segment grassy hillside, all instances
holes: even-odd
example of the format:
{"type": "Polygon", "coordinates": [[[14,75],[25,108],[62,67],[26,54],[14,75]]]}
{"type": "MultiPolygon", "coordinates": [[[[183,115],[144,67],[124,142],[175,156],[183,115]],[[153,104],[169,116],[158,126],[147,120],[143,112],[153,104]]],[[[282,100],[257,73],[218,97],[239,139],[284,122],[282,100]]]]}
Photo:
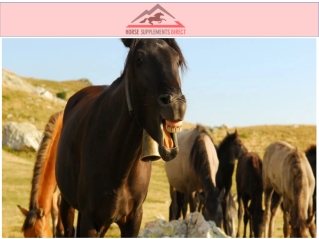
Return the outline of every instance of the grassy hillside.
{"type": "MultiPolygon", "coordinates": [[[[22,237],[21,229],[24,217],[17,208],[18,204],[26,208],[28,207],[31,184],[31,180],[35,157],[35,153],[29,152],[17,152],[3,147],[2,155],[2,237],[22,237]]],[[[2,115],[3,123],[10,121],[16,121],[18,122],[27,121],[34,124],[38,129],[43,130],[51,114],[63,109],[65,104],[53,102],[30,93],[13,89],[8,87],[3,87],[2,96],[2,115]]],[[[256,152],[262,157],[265,149],[270,143],[279,140],[283,140],[288,142],[304,151],[311,144],[316,143],[316,126],[310,125],[289,126],[279,125],[266,125],[262,126],[242,127],[236,128],[242,140],[248,149],[256,152]]],[[[148,195],[143,207],[144,213],[141,228],[144,228],[146,222],[162,218],[168,219],[168,210],[170,202],[169,189],[164,167],[164,161],[157,161],[153,163],[151,180],[148,195]]],[[[58,92],[67,91],[67,98],[80,89],[87,85],[81,81],[70,81],[60,82],[32,79],[24,79],[35,86],[39,86],[43,87],[54,95],[58,92]]],[[[282,215],[279,214],[275,223],[275,237],[283,237],[282,229],[283,225],[282,220],[282,215]]],[[[226,136],[227,132],[225,129],[220,129],[213,132],[212,136],[217,145],[226,136]]],[[[119,231],[116,225],[113,225],[105,237],[119,237],[119,231]]],[[[233,182],[232,192],[236,194],[236,187],[234,179],[233,182]]],[[[192,127],[192,123],[185,123],[184,128],[192,127]]],[[[235,129],[227,130],[232,133],[235,129]]]]}

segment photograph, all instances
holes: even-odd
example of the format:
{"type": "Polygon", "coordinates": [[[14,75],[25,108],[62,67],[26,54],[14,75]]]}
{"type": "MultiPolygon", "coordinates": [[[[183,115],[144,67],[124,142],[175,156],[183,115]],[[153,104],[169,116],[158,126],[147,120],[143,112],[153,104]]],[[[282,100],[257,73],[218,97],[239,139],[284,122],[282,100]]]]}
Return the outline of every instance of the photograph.
{"type": "Polygon", "coordinates": [[[170,38],[106,38],[29,37],[13,38],[2,38],[2,237],[212,237],[316,237],[315,215],[316,206],[316,38],[245,37],[237,38],[182,37],[170,38]]]}

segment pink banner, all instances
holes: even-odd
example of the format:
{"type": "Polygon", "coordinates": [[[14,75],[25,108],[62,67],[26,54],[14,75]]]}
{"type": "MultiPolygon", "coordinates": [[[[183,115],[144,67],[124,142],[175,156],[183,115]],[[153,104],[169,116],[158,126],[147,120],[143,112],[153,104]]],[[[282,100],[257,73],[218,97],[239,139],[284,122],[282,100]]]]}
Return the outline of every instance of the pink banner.
{"type": "Polygon", "coordinates": [[[194,36],[213,37],[217,36],[236,37],[254,36],[258,37],[269,36],[307,36],[311,37],[318,36],[318,3],[159,3],[37,3],[1,3],[1,20],[0,33],[1,37],[20,36],[26,36],[30,37],[37,36],[96,36],[131,37],[170,36],[194,36]]]}

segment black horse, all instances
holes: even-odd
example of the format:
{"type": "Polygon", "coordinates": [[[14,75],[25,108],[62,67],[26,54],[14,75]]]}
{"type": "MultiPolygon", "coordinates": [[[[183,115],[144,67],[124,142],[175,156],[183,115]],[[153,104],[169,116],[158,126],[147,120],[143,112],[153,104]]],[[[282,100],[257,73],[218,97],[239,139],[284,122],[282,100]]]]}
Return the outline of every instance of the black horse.
{"type": "MultiPolygon", "coordinates": [[[[78,224],[80,237],[95,237],[102,236],[108,229],[112,223],[117,223],[120,229],[122,237],[137,237],[141,223],[143,211],[142,206],[147,194],[151,170],[151,163],[142,161],[141,154],[143,129],[158,143],[158,150],[162,159],[166,161],[172,160],[178,154],[178,144],[176,136],[176,131],[180,130],[186,109],[186,99],[182,93],[179,69],[187,65],[179,47],[174,39],[121,39],[125,46],[130,48],[122,75],[100,93],[87,97],[83,100],[76,94],[69,100],[65,110],[61,135],[56,162],[56,178],[62,197],[60,211],[65,230],[69,228],[72,220],[68,220],[68,211],[72,208],[79,210],[79,217],[78,224]]],[[[73,235],[68,231],[67,235],[73,235]]]]}
{"type": "MultiPolygon", "coordinates": [[[[219,165],[216,177],[216,181],[217,187],[221,190],[225,189],[225,196],[222,203],[223,211],[223,217],[224,219],[223,224],[226,234],[230,236],[235,237],[235,227],[232,218],[230,218],[229,209],[233,207],[228,203],[231,203],[232,196],[230,192],[232,185],[232,177],[234,170],[235,164],[235,160],[242,156],[244,154],[248,152],[248,151],[242,142],[236,129],[234,133],[227,133],[226,137],[222,141],[217,148],[217,153],[219,161],[219,165]]],[[[234,214],[231,216],[236,217],[236,215],[234,214]]]]}

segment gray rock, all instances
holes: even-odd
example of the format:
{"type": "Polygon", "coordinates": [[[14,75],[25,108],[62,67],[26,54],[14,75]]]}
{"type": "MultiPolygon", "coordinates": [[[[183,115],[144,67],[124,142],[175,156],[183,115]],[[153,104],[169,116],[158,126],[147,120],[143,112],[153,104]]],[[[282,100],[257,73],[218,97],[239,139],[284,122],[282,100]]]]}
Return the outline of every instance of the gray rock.
{"type": "Polygon", "coordinates": [[[21,123],[12,122],[8,122],[3,125],[2,144],[3,146],[7,146],[13,149],[18,150],[33,151],[37,151],[39,147],[39,145],[42,139],[42,132],[38,130],[35,126],[29,123],[25,122],[21,123]]]}
{"type": "Polygon", "coordinates": [[[182,238],[186,237],[191,238],[198,238],[219,237],[224,238],[228,237],[224,232],[219,229],[213,221],[205,221],[201,213],[195,212],[196,213],[191,213],[187,215],[185,221],[181,219],[177,220],[173,220],[169,222],[163,220],[159,220],[152,222],[146,223],[144,230],[140,230],[138,237],[147,238],[155,238],[153,237],[160,238],[182,238]]]}

